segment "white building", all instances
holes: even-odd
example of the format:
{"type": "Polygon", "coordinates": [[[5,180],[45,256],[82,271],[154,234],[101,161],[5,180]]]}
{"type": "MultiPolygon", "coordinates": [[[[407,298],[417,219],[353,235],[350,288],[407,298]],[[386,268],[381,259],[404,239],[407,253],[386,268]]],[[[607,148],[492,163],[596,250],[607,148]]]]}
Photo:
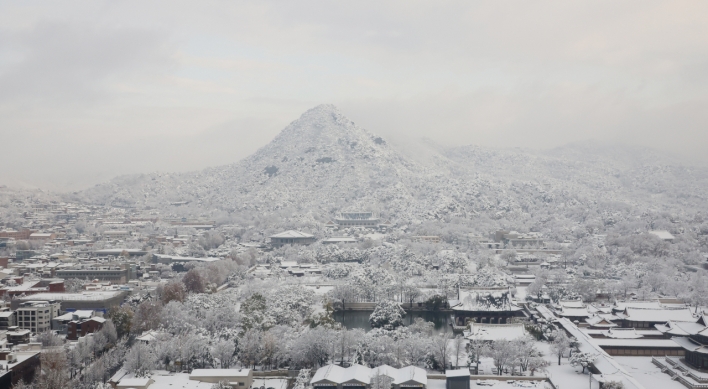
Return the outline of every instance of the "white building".
{"type": "Polygon", "coordinates": [[[34,333],[39,333],[50,330],[53,318],[59,316],[60,304],[55,302],[37,301],[30,301],[21,304],[16,310],[17,314],[17,326],[20,328],[29,330],[34,333]]]}
{"type": "Polygon", "coordinates": [[[412,387],[425,389],[427,386],[427,375],[425,370],[414,366],[409,366],[397,369],[387,365],[383,365],[373,369],[361,365],[355,364],[347,368],[345,368],[331,364],[318,369],[310,383],[317,389],[339,389],[355,387],[362,389],[367,389],[371,388],[372,380],[375,376],[382,375],[389,376],[392,380],[391,389],[412,388],[412,387]]]}

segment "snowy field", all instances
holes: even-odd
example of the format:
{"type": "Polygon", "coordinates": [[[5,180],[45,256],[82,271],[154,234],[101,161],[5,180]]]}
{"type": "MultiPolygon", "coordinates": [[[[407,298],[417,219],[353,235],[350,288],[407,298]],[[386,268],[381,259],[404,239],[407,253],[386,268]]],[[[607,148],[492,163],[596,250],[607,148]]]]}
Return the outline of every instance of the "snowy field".
{"type": "Polygon", "coordinates": [[[615,356],[614,359],[619,363],[640,383],[647,389],[686,389],[683,385],[677,381],[673,381],[669,375],[662,373],[658,367],[651,363],[651,357],[619,357],[615,356]]]}

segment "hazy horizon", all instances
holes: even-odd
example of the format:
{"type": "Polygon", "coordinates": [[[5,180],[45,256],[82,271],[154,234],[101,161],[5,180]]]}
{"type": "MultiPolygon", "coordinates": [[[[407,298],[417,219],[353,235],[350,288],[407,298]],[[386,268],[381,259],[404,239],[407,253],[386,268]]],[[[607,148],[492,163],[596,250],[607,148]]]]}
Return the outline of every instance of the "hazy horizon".
{"type": "Polygon", "coordinates": [[[70,2],[2,3],[0,11],[0,126],[5,147],[0,155],[0,184],[60,190],[78,190],[123,174],[190,171],[239,161],[264,145],[308,109],[322,103],[332,103],[364,129],[391,139],[429,138],[444,146],[471,144],[489,147],[548,149],[589,139],[611,143],[648,147],[705,163],[704,145],[708,144],[705,67],[708,60],[705,2],[601,2],[590,5],[561,2],[494,4],[458,2],[439,4],[388,2],[341,4],[315,1],[303,3],[218,3],[70,2]]]}

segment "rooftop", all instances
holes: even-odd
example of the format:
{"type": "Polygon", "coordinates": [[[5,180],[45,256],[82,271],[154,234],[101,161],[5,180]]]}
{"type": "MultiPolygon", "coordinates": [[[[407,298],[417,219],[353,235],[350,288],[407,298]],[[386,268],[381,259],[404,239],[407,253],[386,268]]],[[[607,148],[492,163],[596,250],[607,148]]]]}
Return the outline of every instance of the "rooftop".
{"type": "Polygon", "coordinates": [[[270,238],[313,238],[314,236],[310,234],[298,231],[293,230],[289,230],[284,232],[270,236],[270,238]]]}
{"type": "Polygon", "coordinates": [[[18,300],[23,301],[47,301],[51,300],[60,301],[98,301],[115,297],[123,294],[123,291],[93,291],[95,292],[73,293],[40,293],[24,297],[19,297],[18,300]]]}
{"type": "Polygon", "coordinates": [[[190,375],[190,380],[198,377],[246,377],[250,375],[251,371],[250,369],[194,369],[190,375]]]}

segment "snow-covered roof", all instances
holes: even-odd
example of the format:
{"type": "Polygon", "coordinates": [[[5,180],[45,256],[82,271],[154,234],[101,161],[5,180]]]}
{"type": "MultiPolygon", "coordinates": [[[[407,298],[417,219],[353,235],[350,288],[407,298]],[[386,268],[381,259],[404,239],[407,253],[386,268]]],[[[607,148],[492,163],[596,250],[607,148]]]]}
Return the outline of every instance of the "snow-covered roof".
{"type": "Polygon", "coordinates": [[[599,346],[596,339],[592,338],[587,334],[582,331],[567,318],[563,318],[558,321],[567,332],[577,340],[579,351],[598,355],[597,359],[593,362],[593,366],[603,375],[607,378],[612,376],[612,380],[619,381],[623,383],[625,389],[645,389],[645,387],[637,381],[616,361],[599,346]]]}
{"type": "Polygon", "coordinates": [[[447,378],[452,377],[459,377],[470,376],[470,371],[467,369],[455,369],[453,370],[447,370],[446,369],[445,374],[447,378]]]}
{"type": "Polygon", "coordinates": [[[550,310],[550,309],[545,306],[541,305],[539,305],[536,309],[540,316],[544,319],[548,321],[554,321],[558,319],[550,310]]]}
{"type": "Polygon", "coordinates": [[[336,365],[330,364],[331,365],[324,366],[318,369],[311,380],[311,384],[315,385],[324,381],[339,384],[348,381],[358,373],[360,376],[358,377],[361,382],[367,383],[371,373],[369,369],[363,366],[355,364],[346,369],[336,365]],[[367,369],[368,371],[362,370],[367,369]]]}
{"type": "MultiPolygon", "coordinates": [[[[148,379],[153,382],[146,388],[150,389],[172,389],[176,388],[183,389],[211,389],[214,384],[209,382],[203,382],[192,380],[191,381],[188,373],[172,373],[165,371],[153,370],[148,379]]],[[[126,389],[134,386],[124,386],[124,383],[131,383],[127,380],[132,380],[137,379],[131,374],[126,374],[124,370],[121,374],[126,377],[119,381],[117,387],[126,389]]],[[[117,382],[112,377],[111,382],[117,382]]],[[[135,386],[133,387],[144,387],[146,386],[135,386]]]]}
{"type": "Polygon", "coordinates": [[[672,337],[670,340],[686,350],[703,354],[708,354],[708,347],[699,343],[692,339],[687,337],[672,337]]]}
{"type": "Polygon", "coordinates": [[[248,377],[251,373],[251,369],[194,369],[189,376],[190,380],[199,380],[199,378],[208,377],[221,377],[225,378],[236,377],[248,377]]]}
{"type": "Polygon", "coordinates": [[[447,300],[451,310],[460,311],[520,311],[522,308],[516,305],[509,300],[503,301],[502,297],[505,292],[495,291],[482,291],[460,290],[459,292],[460,298],[447,300]],[[498,300],[499,305],[494,305],[489,302],[493,299],[498,300]]]}
{"type": "Polygon", "coordinates": [[[590,326],[597,327],[608,328],[617,327],[618,325],[614,323],[610,320],[604,317],[599,315],[595,315],[585,319],[585,323],[586,321],[590,326]]]}
{"type": "Polygon", "coordinates": [[[20,297],[17,299],[23,302],[30,301],[48,301],[52,300],[61,301],[98,301],[115,297],[124,293],[121,291],[91,291],[93,292],[73,293],[40,293],[24,297],[20,297]]]}
{"type": "Polygon", "coordinates": [[[654,301],[617,301],[613,310],[618,311],[623,311],[627,308],[634,308],[657,309],[661,309],[663,308],[662,304],[658,301],[654,300],[654,301]]]}
{"type": "Polygon", "coordinates": [[[470,326],[471,327],[470,331],[465,331],[465,337],[469,339],[479,339],[487,341],[506,340],[514,340],[527,334],[522,323],[514,324],[487,324],[471,323],[470,326]]]}
{"type": "Polygon", "coordinates": [[[559,305],[565,308],[585,308],[585,304],[580,300],[559,300],[559,305]]]}
{"type": "Polygon", "coordinates": [[[691,322],[679,322],[669,321],[664,324],[656,324],[654,327],[662,333],[667,334],[678,336],[687,336],[699,333],[700,332],[706,330],[706,328],[703,324],[691,322]]]}
{"type": "Polygon", "coordinates": [[[145,332],[138,337],[136,337],[136,340],[147,342],[150,342],[155,340],[157,335],[160,334],[156,331],[151,330],[146,332],[145,332]]]}
{"type": "Polygon", "coordinates": [[[675,238],[669,231],[663,230],[654,230],[648,232],[658,237],[663,240],[674,240],[675,238]]]}
{"type": "Polygon", "coordinates": [[[94,311],[92,310],[77,310],[75,311],[70,313],[80,318],[89,318],[93,316],[94,311]]]}
{"type": "Polygon", "coordinates": [[[415,382],[423,385],[427,384],[427,374],[425,370],[414,366],[409,366],[398,369],[387,365],[382,365],[372,370],[372,377],[378,374],[385,375],[393,379],[393,384],[399,385],[404,383],[415,382]]]}
{"type": "Polygon", "coordinates": [[[590,314],[587,309],[583,308],[579,309],[575,309],[563,308],[563,310],[559,312],[557,312],[558,316],[565,317],[588,317],[591,315],[590,314]]]}
{"type": "Polygon", "coordinates": [[[317,370],[310,382],[317,387],[317,383],[334,383],[338,384],[355,381],[362,383],[369,384],[374,376],[378,374],[387,376],[392,378],[394,384],[400,384],[409,382],[413,382],[424,385],[427,385],[427,375],[424,369],[413,366],[409,366],[399,369],[387,365],[383,365],[373,369],[361,365],[355,364],[347,368],[343,368],[339,366],[330,364],[317,370]]]}
{"type": "Polygon", "coordinates": [[[643,335],[639,333],[633,328],[611,328],[607,331],[602,332],[606,337],[616,339],[638,339],[643,338],[643,335]]]}
{"type": "Polygon", "coordinates": [[[622,318],[629,321],[642,322],[665,322],[669,321],[692,322],[696,322],[697,318],[693,314],[689,308],[679,309],[651,309],[627,308],[624,312],[625,316],[622,318]]]}
{"type": "Polygon", "coordinates": [[[132,377],[134,378],[127,378],[121,379],[117,386],[118,387],[123,388],[140,387],[144,387],[148,386],[151,382],[151,378],[138,378],[132,377]]]}
{"type": "Polygon", "coordinates": [[[595,341],[599,346],[636,347],[668,348],[676,348],[676,344],[670,339],[622,339],[600,338],[596,338],[595,341]]]}
{"type": "Polygon", "coordinates": [[[293,230],[289,230],[284,232],[270,236],[270,238],[313,238],[314,236],[310,234],[298,231],[293,230]]]}

